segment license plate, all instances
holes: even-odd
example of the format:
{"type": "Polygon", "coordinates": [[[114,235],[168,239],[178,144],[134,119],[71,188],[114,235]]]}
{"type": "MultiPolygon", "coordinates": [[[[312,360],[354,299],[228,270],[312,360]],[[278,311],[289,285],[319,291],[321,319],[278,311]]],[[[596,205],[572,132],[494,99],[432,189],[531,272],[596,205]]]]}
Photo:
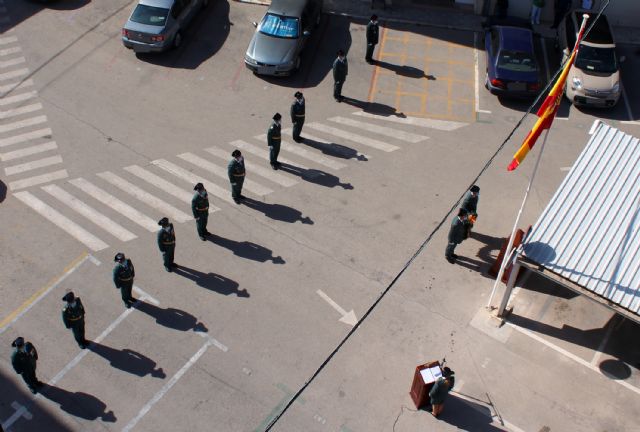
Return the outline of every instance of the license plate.
{"type": "Polygon", "coordinates": [[[525,91],[526,89],[526,83],[508,83],[508,90],[519,91],[525,91]]]}

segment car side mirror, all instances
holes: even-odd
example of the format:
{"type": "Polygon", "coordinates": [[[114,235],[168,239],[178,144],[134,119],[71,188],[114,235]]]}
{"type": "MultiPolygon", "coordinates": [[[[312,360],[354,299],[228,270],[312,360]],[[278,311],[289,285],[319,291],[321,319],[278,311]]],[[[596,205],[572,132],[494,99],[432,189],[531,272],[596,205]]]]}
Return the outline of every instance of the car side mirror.
{"type": "Polygon", "coordinates": [[[306,37],[310,36],[311,32],[310,34],[310,31],[306,30],[304,31],[303,32],[303,36],[306,37]]]}
{"type": "Polygon", "coordinates": [[[620,64],[621,63],[625,62],[626,58],[626,56],[621,56],[619,60],[620,64]]]}
{"type": "Polygon", "coordinates": [[[252,25],[257,28],[258,23],[254,21],[253,23],[252,21],[252,25]]]}

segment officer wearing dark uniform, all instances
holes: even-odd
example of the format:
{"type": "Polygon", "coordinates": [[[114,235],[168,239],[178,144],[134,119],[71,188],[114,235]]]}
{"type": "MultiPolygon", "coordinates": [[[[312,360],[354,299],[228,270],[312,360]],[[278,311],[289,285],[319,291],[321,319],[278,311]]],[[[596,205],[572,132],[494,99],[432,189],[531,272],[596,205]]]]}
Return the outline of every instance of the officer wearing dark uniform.
{"type": "Polygon", "coordinates": [[[15,349],[11,357],[12,365],[17,374],[20,374],[32,393],[37,393],[37,388],[43,385],[36,377],[36,368],[38,357],[35,347],[29,342],[25,343],[23,337],[19,337],[12,342],[12,345],[15,349]]]}
{"type": "Polygon", "coordinates": [[[293,123],[293,131],[292,135],[295,142],[300,142],[304,140],[300,136],[305,119],[305,100],[302,93],[298,91],[294,94],[295,98],[290,110],[292,125],[293,123]]]}
{"type": "Polygon", "coordinates": [[[342,102],[343,98],[341,93],[344,82],[348,74],[348,63],[345,54],[343,50],[339,50],[337,54],[338,56],[334,61],[332,66],[334,82],[334,90],[333,94],[335,101],[342,102]]]}
{"type": "Polygon", "coordinates": [[[200,239],[204,241],[209,234],[207,227],[209,208],[208,194],[202,183],[197,183],[194,188],[196,192],[192,199],[192,212],[196,221],[197,231],[200,239]]]}
{"type": "Polygon", "coordinates": [[[240,204],[241,200],[246,198],[241,194],[246,171],[245,170],[244,159],[240,151],[236,149],[232,153],[232,158],[228,165],[228,176],[230,181],[233,199],[236,204],[240,204]]]}
{"type": "Polygon", "coordinates": [[[120,289],[122,299],[126,307],[130,308],[132,304],[138,301],[131,296],[135,274],[135,270],[131,260],[126,258],[123,253],[116,253],[114,260],[116,264],[113,270],[113,280],[116,288],[120,289]]]}
{"type": "Polygon", "coordinates": [[[174,255],[176,238],[173,226],[165,216],[157,223],[162,227],[157,234],[157,243],[163,257],[164,266],[166,271],[171,272],[176,265],[174,262],[174,255]]]}
{"type": "Polygon", "coordinates": [[[445,256],[448,261],[453,264],[458,257],[454,253],[455,247],[459,244],[466,238],[467,230],[467,211],[460,208],[458,214],[452,221],[448,237],[448,244],[445,252],[445,256]]]}
{"type": "Polygon", "coordinates": [[[280,151],[281,139],[281,125],[280,121],[282,116],[277,112],[273,117],[273,121],[270,126],[267,132],[267,137],[268,145],[270,149],[270,161],[271,167],[275,170],[279,169],[280,164],[277,160],[280,151]]]}
{"type": "Polygon", "coordinates": [[[372,15],[370,21],[367,25],[366,30],[366,40],[367,44],[365,60],[369,63],[373,63],[373,54],[375,46],[378,44],[379,38],[379,27],[377,19],[378,19],[377,15],[372,15]]]}
{"type": "Polygon", "coordinates": [[[73,292],[69,292],[61,299],[67,303],[63,308],[62,313],[62,319],[64,324],[67,329],[72,329],[74,337],[80,348],[85,349],[89,343],[85,338],[85,311],[80,298],[75,296],[73,292]]]}
{"type": "Polygon", "coordinates": [[[462,202],[461,208],[467,211],[468,215],[468,226],[469,232],[474,224],[477,218],[477,207],[479,199],[479,193],[480,189],[477,185],[473,185],[470,189],[465,195],[462,202]]]}

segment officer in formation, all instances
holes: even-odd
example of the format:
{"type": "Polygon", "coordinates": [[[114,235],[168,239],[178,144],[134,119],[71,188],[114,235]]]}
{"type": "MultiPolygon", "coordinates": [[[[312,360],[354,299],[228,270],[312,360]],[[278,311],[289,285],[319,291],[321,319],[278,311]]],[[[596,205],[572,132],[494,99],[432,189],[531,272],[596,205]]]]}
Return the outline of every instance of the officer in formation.
{"type": "Polygon", "coordinates": [[[235,203],[239,204],[245,197],[241,194],[246,171],[245,168],[244,159],[240,151],[236,149],[231,154],[232,158],[228,165],[228,175],[231,186],[232,193],[232,197],[235,203]]]}
{"type": "Polygon", "coordinates": [[[169,223],[168,217],[163,217],[158,223],[161,227],[157,234],[157,240],[158,246],[162,254],[164,267],[167,272],[172,272],[176,265],[174,262],[174,255],[176,239],[174,228],[172,223],[169,223]]]}
{"type": "Polygon", "coordinates": [[[115,285],[121,292],[121,296],[126,308],[130,308],[132,304],[138,301],[131,296],[135,274],[135,270],[131,260],[126,258],[123,253],[117,253],[114,258],[116,264],[113,270],[113,281],[115,285]]]}
{"type": "Polygon", "coordinates": [[[279,168],[281,164],[277,160],[280,151],[281,139],[281,114],[277,113],[273,116],[273,120],[267,132],[267,142],[270,149],[270,162],[271,166],[275,171],[279,168]]]}
{"type": "Polygon", "coordinates": [[[374,14],[367,25],[366,30],[366,40],[367,44],[365,60],[369,63],[373,63],[373,55],[375,47],[378,43],[379,39],[379,27],[377,19],[379,18],[374,14]]]}
{"type": "Polygon", "coordinates": [[[23,337],[17,337],[12,343],[12,345],[15,349],[11,357],[12,366],[17,374],[21,375],[23,379],[33,394],[37,393],[37,389],[43,385],[36,377],[36,368],[38,357],[35,347],[29,342],[24,341],[23,337]]]}
{"type": "Polygon", "coordinates": [[[467,235],[467,211],[461,208],[452,221],[448,237],[448,242],[445,253],[446,260],[453,264],[458,257],[454,252],[455,247],[465,239],[467,235]]]}
{"type": "Polygon", "coordinates": [[[479,195],[480,189],[477,185],[473,185],[465,195],[461,204],[461,208],[467,211],[468,215],[468,221],[472,227],[477,218],[477,207],[479,199],[479,195]]]}
{"type": "Polygon", "coordinates": [[[337,52],[337,57],[334,61],[332,66],[334,82],[334,90],[333,95],[335,100],[339,102],[343,102],[342,88],[348,74],[348,64],[345,53],[342,49],[337,52]]]}
{"type": "Polygon", "coordinates": [[[81,349],[86,349],[90,342],[85,339],[85,311],[80,298],[75,296],[73,292],[69,292],[61,299],[66,302],[66,303],[62,311],[62,319],[64,324],[67,329],[72,329],[74,337],[81,349]]]}
{"type": "Polygon", "coordinates": [[[302,142],[303,140],[301,136],[300,136],[305,119],[305,100],[302,93],[299,91],[295,93],[293,102],[290,109],[291,119],[293,126],[293,131],[292,135],[295,142],[302,142]]]}
{"type": "Polygon", "coordinates": [[[201,240],[205,241],[207,236],[210,234],[207,230],[209,207],[208,194],[202,183],[197,183],[194,188],[196,192],[192,199],[192,212],[195,219],[198,234],[201,240]]]}

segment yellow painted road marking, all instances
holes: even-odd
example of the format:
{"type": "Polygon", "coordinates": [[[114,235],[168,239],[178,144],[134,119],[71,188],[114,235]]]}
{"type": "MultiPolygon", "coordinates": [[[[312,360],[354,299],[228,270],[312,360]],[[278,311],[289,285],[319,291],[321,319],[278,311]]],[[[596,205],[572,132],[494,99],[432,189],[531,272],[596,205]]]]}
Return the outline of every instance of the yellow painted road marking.
{"type": "Polygon", "coordinates": [[[21,305],[0,322],[0,334],[4,332],[8,326],[14,322],[23,314],[27,311],[41,298],[52,289],[58,285],[70,274],[89,258],[88,252],[85,252],[74,260],[63,270],[62,274],[54,278],[46,285],[35,293],[21,305]]]}

